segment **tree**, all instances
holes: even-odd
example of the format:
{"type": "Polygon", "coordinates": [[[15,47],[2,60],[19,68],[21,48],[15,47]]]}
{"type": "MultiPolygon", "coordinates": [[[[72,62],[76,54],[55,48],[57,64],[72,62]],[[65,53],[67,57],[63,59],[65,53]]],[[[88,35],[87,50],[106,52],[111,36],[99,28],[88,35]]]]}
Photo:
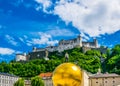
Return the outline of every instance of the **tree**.
{"type": "Polygon", "coordinates": [[[14,86],[25,86],[24,79],[20,79],[14,83],[14,86]]]}
{"type": "Polygon", "coordinates": [[[38,76],[34,77],[31,79],[31,86],[44,86],[44,83],[42,79],[38,76]]]}
{"type": "Polygon", "coordinates": [[[84,54],[88,55],[92,55],[95,56],[100,57],[101,55],[100,51],[96,50],[89,50],[84,54]]]}
{"type": "Polygon", "coordinates": [[[116,45],[114,45],[116,46],[112,48],[110,52],[109,56],[105,61],[104,66],[105,64],[105,69],[104,67],[105,73],[106,71],[111,73],[112,72],[119,74],[120,74],[120,63],[119,65],[120,61],[120,44],[116,45]]]}
{"type": "Polygon", "coordinates": [[[112,50],[111,57],[116,55],[120,55],[120,44],[116,45],[112,50]]]}

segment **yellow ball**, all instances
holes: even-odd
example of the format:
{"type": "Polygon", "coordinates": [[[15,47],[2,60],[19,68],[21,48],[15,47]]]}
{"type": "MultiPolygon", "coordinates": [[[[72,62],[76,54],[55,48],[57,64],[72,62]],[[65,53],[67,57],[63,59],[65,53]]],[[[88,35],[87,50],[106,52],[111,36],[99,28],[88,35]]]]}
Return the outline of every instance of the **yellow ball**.
{"type": "Polygon", "coordinates": [[[70,63],[64,63],[60,65],[54,70],[52,78],[54,86],[81,86],[82,75],[82,71],[81,70],[77,65],[70,63]]]}

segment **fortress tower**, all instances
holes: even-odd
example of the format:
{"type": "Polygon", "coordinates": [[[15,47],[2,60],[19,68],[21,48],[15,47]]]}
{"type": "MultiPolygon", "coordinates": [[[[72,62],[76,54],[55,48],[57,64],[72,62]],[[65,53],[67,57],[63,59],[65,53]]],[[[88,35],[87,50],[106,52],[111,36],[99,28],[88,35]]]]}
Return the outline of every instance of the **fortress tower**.
{"type": "Polygon", "coordinates": [[[95,48],[98,48],[98,42],[96,38],[94,40],[95,48]]]}
{"type": "Polygon", "coordinates": [[[80,47],[82,47],[82,39],[81,35],[78,35],[77,40],[77,45],[80,47]]]}

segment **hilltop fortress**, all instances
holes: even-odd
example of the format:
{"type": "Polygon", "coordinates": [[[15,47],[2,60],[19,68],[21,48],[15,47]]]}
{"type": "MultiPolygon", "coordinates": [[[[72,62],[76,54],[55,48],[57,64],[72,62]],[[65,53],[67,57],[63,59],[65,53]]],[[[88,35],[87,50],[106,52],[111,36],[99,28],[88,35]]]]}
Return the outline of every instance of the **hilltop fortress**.
{"type": "Polygon", "coordinates": [[[98,48],[99,46],[98,47],[98,42],[95,38],[93,41],[94,42],[84,42],[82,41],[82,37],[79,35],[78,37],[73,39],[67,40],[61,40],[59,41],[58,46],[49,46],[45,48],[42,48],[44,49],[34,47],[33,50],[33,52],[43,51],[46,50],[50,52],[52,52],[56,51],[61,52],[65,50],[72,49],[76,47],[85,47],[94,48],[98,48]]]}
{"type": "Polygon", "coordinates": [[[87,52],[85,51],[93,49],[100,50],[103,54],[105,52],[107,48],[102,48],[102,49],[98,46],[98,42],[97,39],[94,39],[93,42],[84,42],[83,43],[82,38],[79,34],[79,36],[73,39],[67,40],[60,40],[58,44],[58,46],[50,46],[43,48],[38,48],[34,47],[31,53],[30,51],[27,56],[27,54],[16,54],[16,61],[21,61],[19,60],[27,61],[25,60],[37,59],[42,58],[49,59],[47,58],[49,53],[50,52],[55,52],[53,51],[64,52],[62,51],[67,50],[75,48],[81,48],[82,46],[83,52],[87,52]]]}

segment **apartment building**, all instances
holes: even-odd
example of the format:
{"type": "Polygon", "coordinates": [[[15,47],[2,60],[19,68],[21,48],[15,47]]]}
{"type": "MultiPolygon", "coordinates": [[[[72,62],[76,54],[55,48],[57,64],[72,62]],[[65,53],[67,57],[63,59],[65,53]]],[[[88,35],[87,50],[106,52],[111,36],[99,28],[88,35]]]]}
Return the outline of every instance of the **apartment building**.
{"type": "Polygon", "coordinates": [[[107,74],[103,74],[99,73],[101,74],[97,74],[90,76],[89,77],[89,86],[120,86],[120,75],[114,74],[115,73],[110,74],[106,73],[107,74]]]}
{"type": "Polygon", "coordinates": [[[20,78],[18,77],[17,76],[6,73],[0,73],[0,86],[13,86],[15,82],[20,78]]]}

